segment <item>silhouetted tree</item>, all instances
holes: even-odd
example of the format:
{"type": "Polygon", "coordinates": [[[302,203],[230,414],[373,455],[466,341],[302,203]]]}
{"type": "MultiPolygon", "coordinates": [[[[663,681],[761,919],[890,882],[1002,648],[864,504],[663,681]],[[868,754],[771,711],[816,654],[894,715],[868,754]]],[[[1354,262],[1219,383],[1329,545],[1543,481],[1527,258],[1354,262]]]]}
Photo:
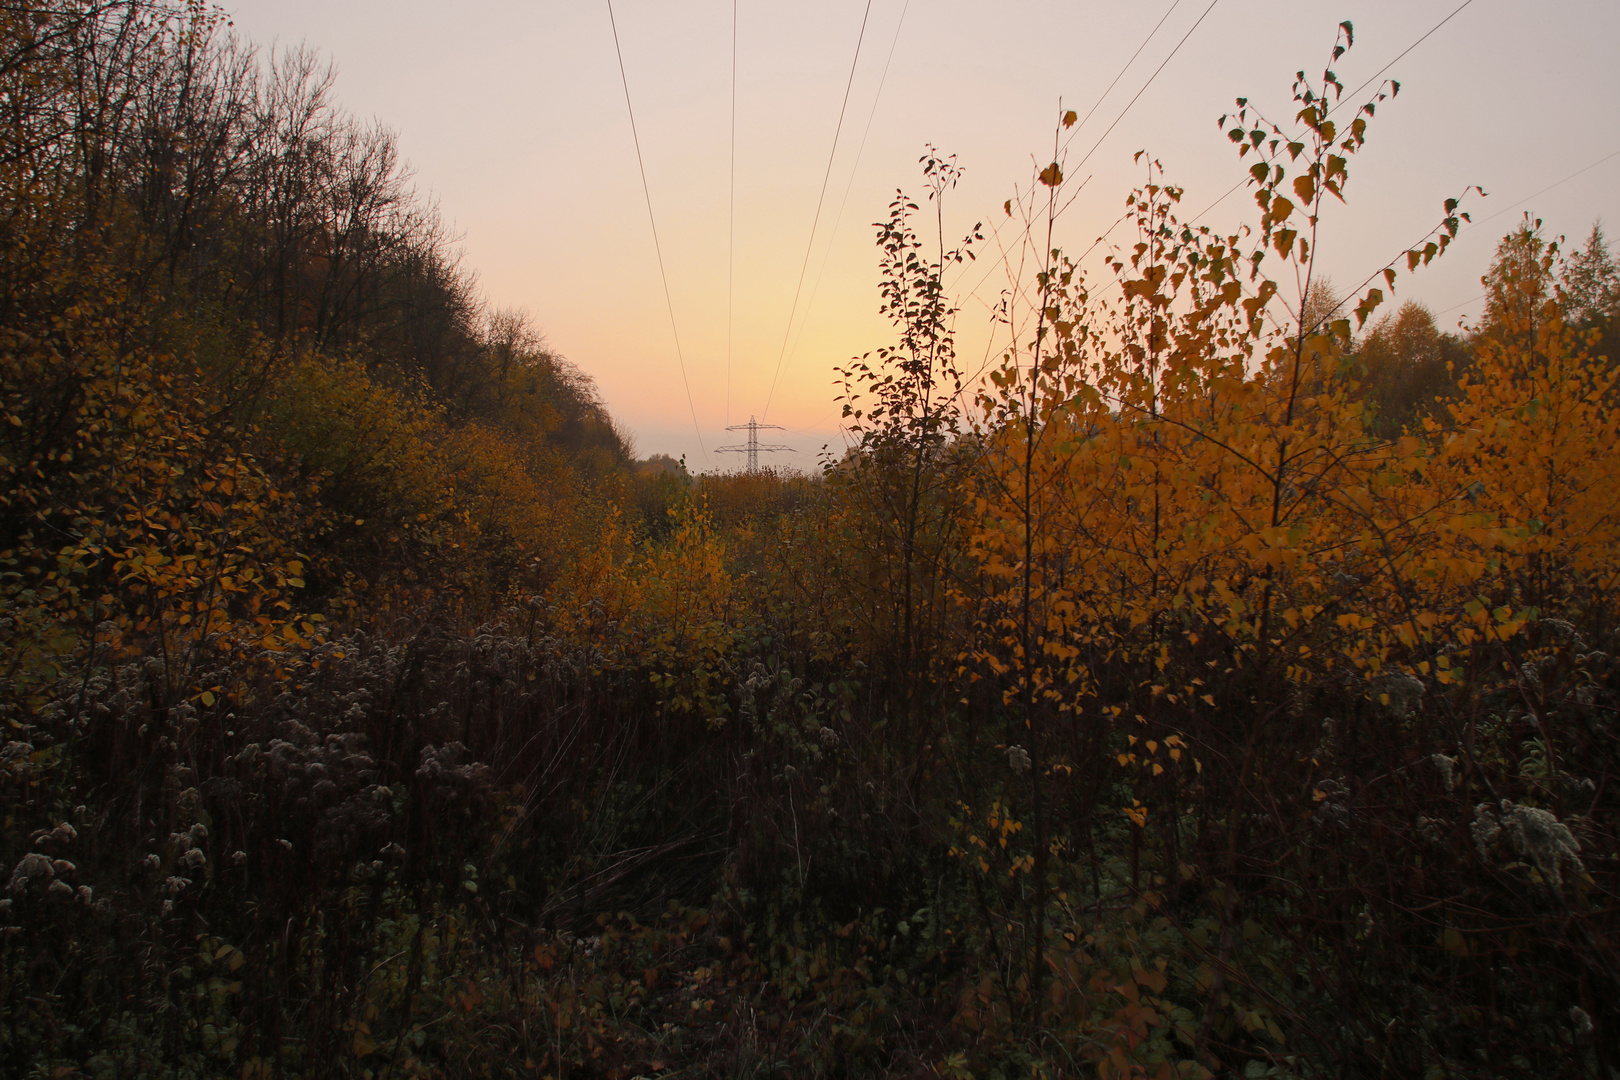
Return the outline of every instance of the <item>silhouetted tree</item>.
{"type": "Polygon", "coordinates": [[[1455,390],[1455,372],[1467,366],[1469,352],[1459,337],[1439,331],[1428,308],[1420,303],[1407,300],[1396,313],[1380,319],[1362,341],[1357,354],[1363,376],[1363,395],[1373,409],[1372,429],[1389,437],[1414,426],[1455,390]]]}
{"type": "Polygon", "coordinates": [[[1620,357],[1620,269],[1610,251],[1600,222],[1595,222],[1584,246],[1568,260],[1561,281],[1566,319],[1582,331],[1596,331],[1598,338],[1591,350],[1592,355],[1612,361],[1620,357]]]}
{"type": "Polygon", "coordinates": [[[1500,241],[1488,271],[1481,280],[1486,289],[1486,304],[1480,329],[1484,335],[1511,329],[1515,333],[1531,333],[1545,303],[1553,293],[1552,260],[1556,252],[1541,235],[1541,221],[1526,214],[1522,223],[1500,241]]]}

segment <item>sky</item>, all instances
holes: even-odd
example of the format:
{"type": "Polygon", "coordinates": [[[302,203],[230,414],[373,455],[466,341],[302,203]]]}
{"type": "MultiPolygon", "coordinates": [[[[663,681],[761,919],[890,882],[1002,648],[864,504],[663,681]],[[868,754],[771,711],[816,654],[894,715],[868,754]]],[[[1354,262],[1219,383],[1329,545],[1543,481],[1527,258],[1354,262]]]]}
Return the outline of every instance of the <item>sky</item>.
{"type": "MultiPolygon", "coordinates": [[[[1611,68],[1620,12],[1614,0],[1403,0],[1113,0],[1107,3],[1048,0],[613,0],[554,0],[224,0],[236,32],[265,47],[308,44],[335,64],[340,105],[394,128],[423,195],[437,201],[492,307],[525,309],[552,348],[588,373],[640,454],[684,455],[694,472],[740,468],[743,457],[716,448],[744,443],[749,417],[780,426],[760,439],[791,448],[761,461],[805,470],[844,447],[834,367],[894,340],[879,307],[875,229],[898,190],[921,196],[920,157],[931,144],[965,170],[943,205],[947,242],[985,223],[975,269],[946,277],[956,297],[958,353],[970,371],[1001,347],[989,314],[1005,278],[993,229],[1051,154],[1060,109],[1086,116],[1068,143],[1066,174],[1083,185],[1057,225],[1056,243],[1078,253],[1111,226],[1143,171],[1132,155],[1146,149],[1184,191],[1183,210],[1224,232],[1255,216],[1243,190],[1215,203],[1245,172],[1215,120],[1245,95],[1281,124],[1292,116],[1290,86],[1296,69],[1320,77],[1341,19],[1354,23],[1355,47],[1333,67],[1348,89],[1379,73],[1401,81],[1400,95],[1380,108],[1346,190],[1348,204],[1327,214],[1318,246],[1323,267],[1341,287],[1362,282],[1437,224],[1443,201],[1476,184],[1489,194],[1464,201],[1476,221],[1435,265],[1399,282],[1395,298],[1424,301],[1448,329],[1479,315],[1482,275],[1498,240],[1528,209],[1576,247],[1597,219],[1620,223],[1620,103],[1611,68]]],[[[1083,266],[1104,274],[1100,246],[1083,266]]]]}

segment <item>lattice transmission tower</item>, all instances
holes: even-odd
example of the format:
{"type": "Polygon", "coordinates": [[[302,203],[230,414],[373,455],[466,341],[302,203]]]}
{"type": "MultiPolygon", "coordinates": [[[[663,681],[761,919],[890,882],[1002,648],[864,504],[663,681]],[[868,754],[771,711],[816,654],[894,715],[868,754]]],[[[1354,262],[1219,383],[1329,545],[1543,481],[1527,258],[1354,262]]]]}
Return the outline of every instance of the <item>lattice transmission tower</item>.
{"type": "Polygon", "coordinates": [[[748,473],[759,472],[758,455],[762,452],[775,452],[792,450],[789,446],[777,444],[760,444],[758,434],[762,430],[784,430],[780,425],[761,424],[751,415],[748,423],[728,426],[727,431],[745,431],[749,434],[745,444],[717,447],[715,452],[734,452],[746,454],[746,466],[748,473]]]}

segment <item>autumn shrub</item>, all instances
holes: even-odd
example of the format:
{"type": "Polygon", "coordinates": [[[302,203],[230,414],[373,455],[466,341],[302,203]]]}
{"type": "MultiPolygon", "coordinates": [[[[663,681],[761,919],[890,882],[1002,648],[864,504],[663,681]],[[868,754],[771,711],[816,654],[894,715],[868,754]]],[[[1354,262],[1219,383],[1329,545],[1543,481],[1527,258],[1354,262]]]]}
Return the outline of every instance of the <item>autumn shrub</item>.
{"type": "MultiPolygon", "coordinates": [[[[997,832],[1006,874],[980,932],[1012,942],[996,995],[972,1012],[1039,1027],[1035,1054],[1076,1054],[1107,1075],[1254,1068],[1285,1076],[1348,1067],[1373,1075],[1535,1075],[1551,1047],[1592,1069],[1615,1053],[1584,1019],[1610,1008],[1612,986],[1580,944],[1605,935],[1614,843],[1612,812],[1599,793],[1610,762],[1599,735],[1606,666],[1615,463],[1607,378],[1544,299],[1481,340],[1451,403],[1414,432],[1391,438],[1374,428],[1356,377],[1349,318],[1304,322],[1324,197],[1342,195],[1376,101],[1341,127],[1327,117],[1340,90],[1330,71],[1319,84],[1296,82],[1298,138],[1239,104],[1232,140],[1259,159],[1250,172],[1260,223],[1227,237],[1177,221],[1178,189],[1155,181],[1128,200],[1144,241],[1112,262],[1123,298],[1111,300],[1053,251],[1038,279],[1032,343],[1011,353],[984,399],[986,462],[975,545],[988,602],[970,598],[980,630],[967,670],[999,688],[1004,778],[963,806],[957,851],[986,873],[997,832]],[[1130,935],[1174,941],[1149,967],[1133,942],[1122,968],[1116,904],[1138,913],[1130,935]],[[1283,317],[1277,285],[1259,270],[1269,252],[1305,283],[1283,317]],[[1063,1002],[1100,995],[1124,1011],[1070,1014],[1063,1002]],[[1564,742],[1583,748],[1552,765],[1564,742]],[[1545,684],[1525,664],[1559,673],[1545,684]],[[1065,964],[1084,941],[1087,961],[1065,964]]],[[[1462,220],[1452,199],[1434,238],[1400,258],[1412,270],[1442,252],[1462,220]]],[[[1360,297],[1353,315],[1362,323],[1384,298],[1381,286],[1360,297]]],[[[1063,178],[1057,165],[1041,177],[1054,200],[1063,178]]]]}
{"type": "Polygon", "coordinates": [[[497,428],[474,419],[452,424],[444,407],[423,390],[414,394],[376,382],[359,363],[308,357],[273,384],[260,413],[261,435],[280,453],[286,468],[319,495],[307,521],[310,549],[319,552],[312,584],[324,595],[353,606],[359,598],[404,609],[450,591],[473,611],[497,609],[522,590],[537,591],[557,576],[575,545],[586,541],[597,518],[584,477],[541,447],[527,446],[497,428]]]}

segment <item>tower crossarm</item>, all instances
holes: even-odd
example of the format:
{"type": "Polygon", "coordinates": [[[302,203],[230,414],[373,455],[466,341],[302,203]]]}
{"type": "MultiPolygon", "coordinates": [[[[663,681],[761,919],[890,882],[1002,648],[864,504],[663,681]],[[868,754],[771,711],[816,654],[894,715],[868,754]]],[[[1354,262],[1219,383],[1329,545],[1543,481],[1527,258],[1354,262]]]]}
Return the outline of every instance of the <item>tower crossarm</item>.
{"type": "Polygon", "coordinates": [[[748,423],[728,426],[727,431],[747,431],[747,442],[743,444],[717,447],[715,452],[728,452],[743,453],[747,455],[747,472],[758,472],[758,454],[762,452],[771,452],[790,451],[791,447],[779,444],[760,444],[757,434],[762,430],[785,430],[779,425],[761,424],[752,415],[748,423]]]}

